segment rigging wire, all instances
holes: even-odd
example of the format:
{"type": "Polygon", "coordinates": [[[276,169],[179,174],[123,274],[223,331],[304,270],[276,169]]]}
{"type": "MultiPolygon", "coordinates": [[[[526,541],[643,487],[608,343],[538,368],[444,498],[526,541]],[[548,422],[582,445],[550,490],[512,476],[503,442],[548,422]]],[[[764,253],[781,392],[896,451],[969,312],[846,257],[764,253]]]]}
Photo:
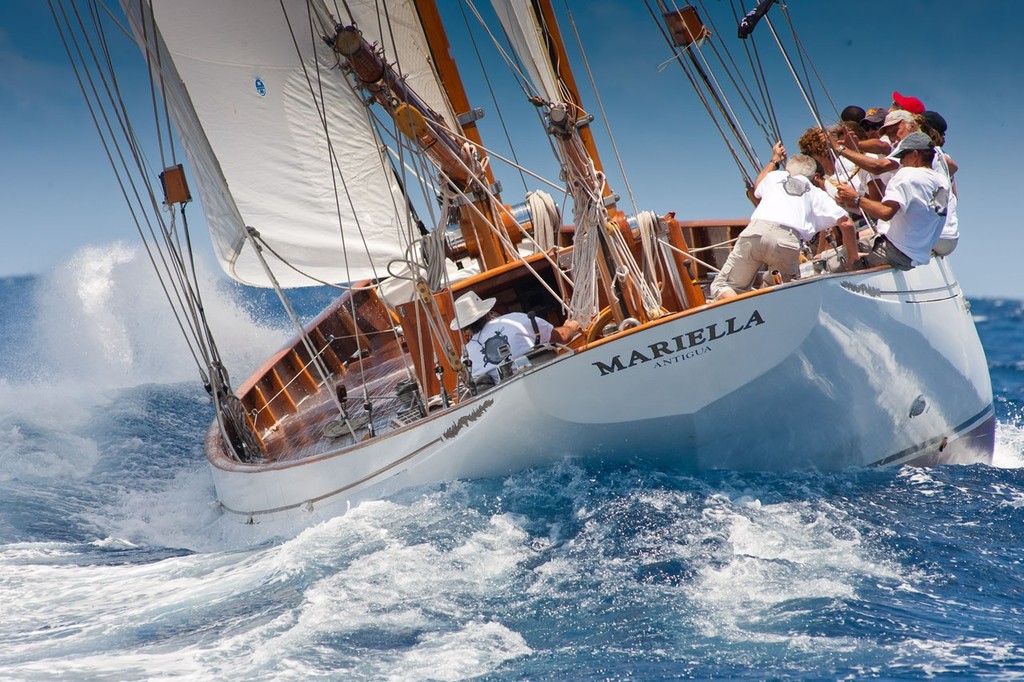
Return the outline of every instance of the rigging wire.
{"type": "MultiPolygon", "coordinates": [[[[765,94],[762,82],[752,68],[755,78],[761,103],[760,107],[754,102],[755,98],[754,93],[737,64],[727,42],[721,41],[710,41],[711,49],[722,66],[724,73],[739,96],[751,118],[762,132],[769,147],[781,138],[781,132],[773,110],[765,94]]],[[[702,0],[700,0],[700,6],[713,35],[721,35],[714,20],[714,15],[707,10],[702,0]]],[[[750,64],[749,50],[744,48],[750,64]]]]}
{"type": "MultiPolygon", "coordinates": [[[[775,141],[781,140],[781,130],[775,112],[759,52],[757,46],[756,36],[751,32],[743,41],[749,69],[757,85],[758,91],[765,113],[770,120],[774,139],[767,139],[768,145],[773,145],[775,141]]],[[[730,5],[733,15],[733,22],[738,25],[740,20],[740,14],[736,9],[735,3],[731,0],[730,5]]]]}
{"type": "Polygon", "coordinates": [[[228,377],[209,335],[204,336],[199,333],[194,289],[187,285],[187,273],[179,258],[172,269],[166,259],[173,254],[172,235],[161,222],[167,254],[157,238],[139,193],[138,183],[145,186],[156,217],[160,214],[141,150],[138,146],[120,95],[114,95],[111,90],[118,92],[100,16],[92,4],[93,34],[84,23],[76,5],[71,4],[81,32],[74,31],[65,5],[60,5],[63,24],[51,0],[50,10],[94,123],[154,270],[158,275],[162,272],[154,253],[158,255],[168,278],[158,277],[159,281],[202,379],[209,391],[216,408],[217,420],[227,448],[238,460],[247,460],[249,455],[259,452],[259,445],[251,434],[240,426],[244,419],[240,403],[230,392],[228,377]],[[135,164],[134,173],[126,160],[89,66],[82,49],[83,41],[92,56],[92,64],[103,83],[111,109],[118,114],[118,122],[135,164]],[[110,70],[109,80],[93,47],[90,35],[95,35],[104,53],[104,62],[110,70]],[[148,240],[142,228],[136,206],[141,210],[153,241],[148,240]],[[227,419],[231,422],[233,432],[238,435],[238,450],[228,433],[227,419]],[[192,313],[184,318],[190,323],[188,331],[178,310],[192,313]],[[135,202],[129,197],[127,183],[131,187],[135,202]],[[100,125],[97,109],[104,122],[106,130],[100,125]],[[120,169],[114,158],[114,151],[120,161],[120,169]],[[73,52],[67,38],[72,35],[73,52]],[[172,293],[178,300],[178,307],[174,304],[172,293]],[[90,83],[87,90],[85,80],[90,83]],[[61,30],[65,25],[69,30],[61,30]]]}
{"type": "MultiPolygon", "coordinates": [[[[519,161],[503,113],[503,109],[499,104],[490,78],[485,67],[474,33],[471,29],[464,2],[458,2],[460,10],[472,47],[490,96],[505,138],[507,142],[513,158],[519,166],[519,161]]],[[[524,192],[528,191],[525,175],[520,169],[519,174],[523,187],[524,192]]]]}
{"type": "MultiPolygon", "coordinates": [[[[521,91],[529,102],[535,102],[541,99],[540,94],[534,88],[529,78],[523,71],[523,66],[515,50],[511,50],[511,58],[508,50],[500,44],[490,27],[475,6],[473,0],[464,0],[482,28],[491,40],[492,44],[507,66],[511,71],[521,91]]],[[[504,25],[499,21],[506,44],[510,46],[512,41],[505,30],[504,25]]],[[[544,117],[538,107],[535,111],[541,126],[545,125],[544,117]]],[[[548,137],[548,143],[552,153],[555,153],[555,143],[548,137]]]]}
{"type": "MultiPolygon", "coordinates": [[[[338,184],[339,175],[350,207],[352,207],[352,199],[337,161],[332,143],[330,127],[327,121],[325,99],[320,71],[320,59],[313,58],[316,68],[315,89],[309,73],[294,29],[283,1],[281,0],[280,7],[291,38],[309,90],[311,100],[316,108],[325,137],[327,150],[331,160],[331,175],[336,215],[338,222],[338,234],[341,240],[341,250],[347,279],[351,281],[351,271],[348,255],[346,233],[344,219],[342,215],[338,184]]],[[[253,240],[254,247],[275,288],[305,345],[311,359],[314,357],[313,342],[304,326],[295,314],[284,292],[280,288],[268,265],[253,240]]],[[[318,39],[314,27],[312,7],[307,3],[307,17],[312,45],[315,57],[318,39]]],[[[342,403],[335,391],[328,391],[340,414],[351,430],[346,407],[342,403]]],[[[323,379],[325,388],[330,385],[329,377],[331,373],[324,363],[317,360],[317,369],[323,379]]],[[[356,229],[362,234],[357,215],[353,209],[353,217],[356,223],[356,229]]],[[[357,334],[356,343],[357,350],[361,355],[360,341],[357,334]]]]}
{"type": "MultiPolygon", "coordinates": [[[[154,271],[203,381],[210,393],[227,450],[240,460],[245,461],[260,451],[258,441],[242,425],[244,421],[240,401],[231,393],[229,376],[222,362],[207,321],[199,291],[184,205],[181,209],[185,243],[176,227],[176,209],[169,205],[170,225],[161,217],[160,204],[151,179],[153,175],[135,136],[124,101],[120,94],[101,17],[94,0],[90,0],[91,29],[85,22],[75,3],[70,4],[78,26],[72,24],[67,5],[60,3],[60,18],[52,0],[50,8],[94,123],[154,271]],[[116,114],[118,133],[107,114],[116,114]],[[156,219],[160,229],[155,228],[150,216],[156,219]],[[228,425],[237,438],[231,439],[228,425]],[[188,265],[183,258],[186,252],[189,258],[188,265]]],[[[155,49],[155,38],[151,33],[143,49],[150,56],[155,49]]],[[[145,5],[140,2],[138,20],[145,26],[145,5]]],[[[148,76],[153,79],[155,75],[151,69],[148,76]]]]}
{"type": "Polygon", "coordinates": [[[718,117],[696,79],[685,64],[679,50],[675,47],[671,37],[662,24],[648,0],[643,0],[654,22],[658,27],[670,49],[675,56],[672,61],[678,62],[684,74],[687,78],[724,142],[745,183],[748,188],[752,186],[752,176],[750,171],[741,159],[718,117]]]}
{"type": "MultiPolygon", "coordinates": [[[[793,41],[798,50],[798,54],[804,67],[805,78],[808,83],[808,87],[810,90],[810,78],[807,74],[807,63],[810,66],[821,89],[829,103],[836,118],[839,118],[840,112],[838,107],[832,98],[822,78],[798,34],[795,25],[789,12],[788,7],[785,3],[781,3],[780,6],[784,17],[790,29],[793,41]]],[[[811,98],[813,103],[813,90],[811,90],[811,98]]],[[[813,105],[818,109],[816,102],[813,105]]]]}
{"type": "MultiPolygon", "coordinates": [[[[724,122],[732,133],[755,173],[760,166],[755,149],[748,138],[732,104],[715,74],[717,70],[712,68],[704,52],[704,45],[708,45],[720,62],[724,63],[716,49],[715,33],[704,38],[695,40],[681,49],[690,59],[692,69],[706,89],[724,122]]],[[[680,64],[686,68],[685,62],[680,59],[680,64]]],[[[741,100],[745,102],[742,97],[742,91],[740,91],[741,100]]]]}
{"type": "Polygon", "coordinates": [[[634,214],[639,214],[639,209],[620,154],[619,149],[612,131],[609,119],[604,107],[602,99],[574,19],[566,0],[562,0],[574,33],[580,53],[592,87],[616,161],[632,206],[634,214]]]}
{"type": "MultiPolygon", "coordinates": [[[[159,273],[161,269],[154,254],[158,255],[165,271],[172,272],[146,213],[141,210],[153,241],[147,238],[135,209],[143,206],[135,176],[125,158],[95,82],[79,41],[88,41],[89,30],[72,2],[72,8],[78,20],[78,31],[72,24],[65,4],[57,0],[60,10],[59,18],[53,0],[49,0],[50,9],[76,78],[105,151],[154,270],[159,273]],[[136,200],[129,195],[129,187],[136,200]]],[[[183,310],[182,292],[173,285],[169,291],[167,283],[161,276],[160,283],[204,382],[208,383],[209,379],[199,358],[200,353],[206,359],[206,353],[196,331],[193,320],[189,320],[190,328],[187,332],[174,300],[175,296],[183,310]]],[[[144,165],[127,120],[118,116],[119,126],[131,149],[136,168],[141,178],[145,178],[144,165]]],[[[124,111],[115,105],[122,100],[113,97],[109,88],[105,88],[108,96],[114,104],[114,111],[124,111]]],[[[106,82],[98,60],[94,58],[93,63],[99,76],[106,82]]],[[[146,184],[152,205],[156,205],[155,197],[147,181],[142,182],[146,184]]],[[[101,25],[96,25],[95,30],[101,30],[101,25]]]]}

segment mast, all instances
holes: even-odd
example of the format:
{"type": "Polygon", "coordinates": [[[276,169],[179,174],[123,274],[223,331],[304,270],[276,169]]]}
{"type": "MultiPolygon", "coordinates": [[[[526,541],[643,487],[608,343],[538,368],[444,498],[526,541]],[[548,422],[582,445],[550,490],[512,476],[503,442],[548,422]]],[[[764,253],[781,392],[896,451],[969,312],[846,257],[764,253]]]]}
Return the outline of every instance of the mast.
{"type": "MultiPolygon", "coordinates": [[[[579,111],[583,111],[581,104],[582,100],[568,57],[560,31],[550,0],[538,0],[537,4],[550,55],[551,63],[559,79],[568,91],[573,106],[579,111]]],[[[604,173],[598,150],[589,124],[591,116],[582,120],[577,114],[575,123],[576,131],[597,173],[604,173]]],[[[606,200],[613,192],[607,184],[604,189],[605,205],[610,214],[615,212],[615,202],[606,200]]]]}
{"type": "MultiPolygon", "coordinates": [[[[471,108],[468,97],[457,66],[451,55],[450,46],[436,3],[432,0],[412,0],[415,8],[420,17],[421,25],[428,43],[432,58],[442,84],[452,106],[456,112],[462,129],[463,135],[479,147],[483,146],[481,134],[475,122],[484,115],[481,110],[471,108]]],[[[489,166],[485,166],[485,172],[488,183],[494,183],[493,173],[489,166]]]]}
{"type": "MultiPolygon", "coordinates": [[[[479,144],[464,144],[451,134],[442,118],[430,109],[365,39],[355,26],[339,26],[332,41],[333,47],[352,71],[362,86],[391,116],[402,133],[417,144],[461,194],[468,195],[469,201],[458,201],[459,221],[470,254],[478,257],[484,269],[492,269],[507,264],[510,260],[496,231],[500,223],[496,202],[489,191],[494,179],[480,155],[479,144]]],[[[453,106],[468,108],[464,90],[449,57],[445,66],[449,78],[444,82],[447,90],[457,82],[459,97],[451,99],[453,106]]],[[[432,51],[439,42],[447,48],[447,40],[438,18],[425,28],[432,51]]],[[[468,138],[476,143],[480,134],[473,125],[473,136],[468,138]]],[[[432,10],[436,19],[436,8],[432,10]]]]}
{"type": "Polygon", "coordinates": [[[530,99],[536,106],[544,108],[548,123],[547,130],[557,148],[575,208],[575,227],[573,261],[574,292],[569,314],[582,323],[590,323],[597,314],[600,297],[609,307],[613,318],[619,325],[630,318],[643,322],[659,314],[631,250],[632,235],[626,219],[615,207],[616,198],[605,180],[600,158],[589,124],[591,118],[581,106],[582,101],[550,0],[492,0],[495,10],[532,81],[537,95],[530,99]]]}

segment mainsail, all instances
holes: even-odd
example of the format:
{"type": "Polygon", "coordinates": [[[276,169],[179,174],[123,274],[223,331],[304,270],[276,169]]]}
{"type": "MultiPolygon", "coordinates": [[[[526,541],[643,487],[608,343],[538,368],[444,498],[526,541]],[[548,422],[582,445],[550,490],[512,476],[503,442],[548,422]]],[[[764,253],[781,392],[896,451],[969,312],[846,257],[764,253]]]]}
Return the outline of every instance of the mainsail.
{"type": "Polygon", "coordinates": [[[245,229],[254,227],[273,252],[263,253],[281,286],[308,286],[320,281],[343,282],[384,275],[387,261],[401,256],[410,233],[407,204],[362,100],[354,93],[338,69],[335,52],[319,37],[333,31],[335,21],[357,23],[372,43],[383,31],[386,43],[423,96],[453,126],[454,118],[430,64],[415,13],[407,2],[390,9],[391,23],[381,24],[371,1],[345,3],[352,16],[332,18],[321,4],[298,0],[219,0],[213,4],[205,0],[121,0],[139,43],[145,49],[153,69],[162,76],[163,87],[197,182],[218,261],[229,276],[244,284],[271,286],[245,229]]]}

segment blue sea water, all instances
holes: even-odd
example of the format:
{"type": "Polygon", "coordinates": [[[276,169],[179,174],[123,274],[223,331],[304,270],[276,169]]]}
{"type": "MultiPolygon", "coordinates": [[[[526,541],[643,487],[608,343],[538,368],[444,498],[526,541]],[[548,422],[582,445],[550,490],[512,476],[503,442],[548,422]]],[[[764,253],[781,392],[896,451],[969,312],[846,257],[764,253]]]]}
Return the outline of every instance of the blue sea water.
{"type": "MultiPolygon", "coordinates": [[[[135,250],[118,244],[84,250],[46,276],[0,279],[0,679],[391,680],[939,679],[1024,678],[1024,301],[970,301],[989,358],[999,422],[995,465],[777,474],[717,472],[693,476],[630,468],[585,469],[569,461],[499,479],[451,483],[360,506],[344,516],[247,527],[218,515],[201,445],[211,411],[148,266],[135,250]]],[[[216,283],[206,304],[239,380],[289,334],[269,297],[216,283]]],[[[318,310],[329,294],[312,290],[299,298],[304,314],[318,310]]]]}

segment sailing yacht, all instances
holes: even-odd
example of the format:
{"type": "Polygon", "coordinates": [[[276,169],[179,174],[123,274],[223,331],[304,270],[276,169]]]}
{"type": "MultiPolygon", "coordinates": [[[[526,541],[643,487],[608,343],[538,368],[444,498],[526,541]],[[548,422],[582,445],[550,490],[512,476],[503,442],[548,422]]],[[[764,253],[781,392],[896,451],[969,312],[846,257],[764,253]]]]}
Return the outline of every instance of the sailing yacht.
{"type": "MultiPolygon", "coordinates": [[[[494,165],[512,162],[489,149],[451,50],[445,24],[433,0],[217,0],[121,0],[123,10],[151,73],[155,118],[170,121],[186,158],[150,173],[119,100],[112,63],[73,46],[86,35],[107,46],[102,16],[90,24],[60,2],[55,17],[77,65],[89,101],[112,114],[98,122],[119,173],[129,179],[129,203],[154,226],[147,237],[216,410],[204,444],[222,510],[247,522],[322,509],[337,511],[414,486],[465,478],[497,476],[569,457],[598,462],[641,461],[666,468],[772,470],[988,462],[993,451],[995,421],[987,362],[950,258],[937,257],[913,270],[824,268],[808,261],[801,279],[763,287],[725,302],[707,299],[707,285],[745,221],[693,221],[651,211],[627,211],[608,181],[554,9],[548,0],[495,0],[487,16],[469,0],[462,7],[518,78],[560,170],[560,179],[530,192],[517,203],[507,203],[494,165]],[[196,187],[219,265],[236,282],[276,290],[295,327],[295,337],[235,387],[208,326],[194,272],[186,210],[196,187]],[[500,357],[497,383],[478,382],[467,360],[454,300],[468,292],[493,301],[496,313],[525,312],[555,324],[575,319],[584,331],[566,344],[538,344],[523,358],[500,357]],[[337,299],[310,322],[301,321],[288,300],[289,288],[336,286],[337,299]]],[[[650,34],[703,92],[701,100],[734,131],[739,127],[698,52],[715,37],[692,7],[673,9],[658,2],[650,34]]],[[[756,157],[749,145],[734,157],[756,168],[756,157]]],[[[755,20],[771,21],[769,0],[755,20]]]]}

